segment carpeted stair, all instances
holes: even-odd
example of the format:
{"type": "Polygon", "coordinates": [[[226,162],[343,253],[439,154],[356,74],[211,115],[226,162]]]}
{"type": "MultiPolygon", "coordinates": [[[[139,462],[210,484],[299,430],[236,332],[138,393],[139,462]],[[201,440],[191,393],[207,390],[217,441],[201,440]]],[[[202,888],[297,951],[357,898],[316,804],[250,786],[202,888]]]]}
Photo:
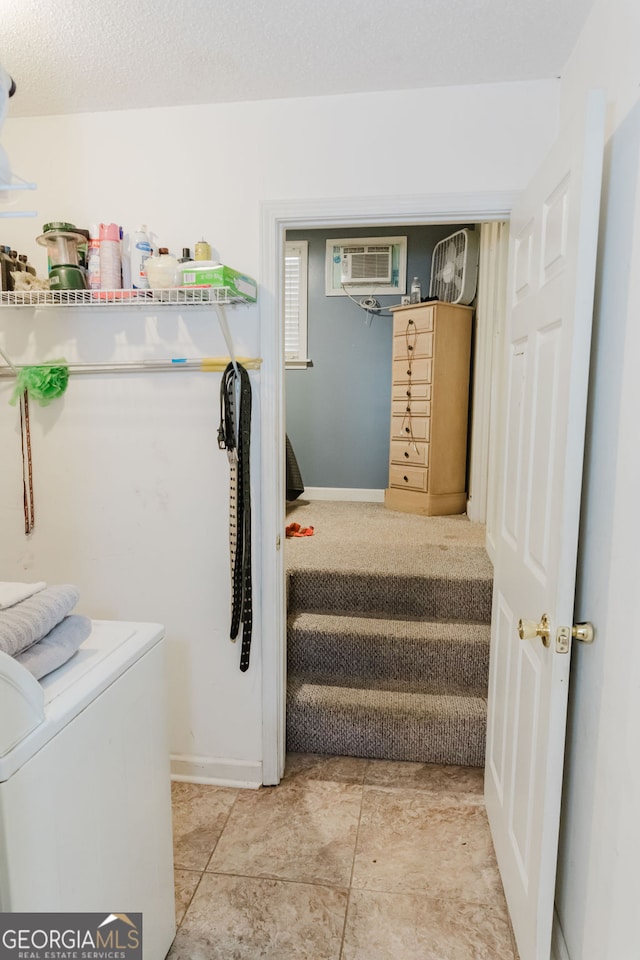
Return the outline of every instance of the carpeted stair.
{"type": "Polygon", "coordinates": [[[492,575],[479,530],[462,518],[409,518],[418,522],[408,527],[407,517],[371,504],[313,504],[308,504],[295,520],[315,525],[318,538],[313,545],[287,544],[288,586],[288,666],[287,745],[290,751],[479,766],[484,763],[492,575]],[[340,545],[340,531],[348,531],[353,513],[367,530],[346,548],[340,545]],[[419,548],[412,550],[406,539],[408,529],[412,541],[419,537],[419,548]]]}

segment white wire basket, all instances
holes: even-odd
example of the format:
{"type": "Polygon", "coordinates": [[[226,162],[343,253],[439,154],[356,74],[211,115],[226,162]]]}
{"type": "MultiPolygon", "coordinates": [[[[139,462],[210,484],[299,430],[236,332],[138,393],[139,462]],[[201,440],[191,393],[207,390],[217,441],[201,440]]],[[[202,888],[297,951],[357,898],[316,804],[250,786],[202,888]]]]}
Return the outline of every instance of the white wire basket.
{"type": "Polygon", "coordinates": [[[33,306],[44,307],[77,306],[89,307],[150,305],[159,306],[189,306],[207,304],[236,304],[253,302],[243,297],[232,294],[229,287],[207,287],[205,288],[191,288],[96,290],[45,290],[0,292],[0,306],[33,306]]]}

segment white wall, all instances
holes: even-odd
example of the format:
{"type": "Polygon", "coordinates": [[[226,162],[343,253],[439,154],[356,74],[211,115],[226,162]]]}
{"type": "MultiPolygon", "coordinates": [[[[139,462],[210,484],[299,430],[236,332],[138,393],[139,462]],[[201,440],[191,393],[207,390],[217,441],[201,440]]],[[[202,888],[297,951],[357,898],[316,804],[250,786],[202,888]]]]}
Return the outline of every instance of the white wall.
{"type": "Polygon", "coordinates": [[[640,645],[637,626],[640,613],[640,525],[637,506],[640,483],[640,446],[638,442],[640,327],[640,121],[638,50],[640,46],[640,9],[634,0],[598,0],[562,77],[562,117],[567,117],[579,108],[586,89],[603,85],[608,95],[608,121],[599,248],[582,528],[577,591],[577,617],[595,622],[596,639],[592,648],[575,644],[557,891],[558,912],[570,960],[629,960],[638,956],[638,863],[640,856],[640,769],[638,763],[638,732],[640,728],[640,645]]]}
{"type": "MultiPolygon", "coordinates": [[[[557,124],[558,83],[541,82],[135,111],[10,120],[3,141],[17,173],[37,182],[37,221],[0,221],[3,238],[44,264],[32,241],[42,223],[59,218],[84,225],[97,220],[115,220],[132,229],[144,221],[174,250],[206,236],[226,263],[258,275],[261,203],[275,199],[386,196],[518,189],[525,183],[554,138],[557,124]]],[[[19,452],[15,410],[7,406],[8,387],[0,385],[0,441],[3,455],[0,481],[1,575],[75,581],[81,587],[83,611],[96,616],[160,620],[168,626],[172,750],[184,772],[259,782],[261,761],[260,624],[256,625],[253,666],[246,676],[238,673],[238,652],[227,640],[229,578],[226,527],[228,473],[226,458],[216,447],[218,375],[157,374],[144,377],[105,377],[73,381],[63,402],[33,413],[37,530],[28,542],[23,536],[19,452]]],[[[147,356],[218,354],[226,352],[212,316],[202,313],[68,312],[62,315],[13,312],[1,318],[3,344],[17,360],[62,356],[86,361],[147,356]]],[[[238,352],[252,355],[259,350],[259,307],[230,310],[238,352]]],[[[258,416],[255,417],[254,507],[260,507],[258,416]]],[[[261,392],[269,387],[271,371],[252,374],[258,407],[261,392]]],[[[260,516],[256,516],[255,556],[259,557],[260,516]]],[[[261,570],[255,562],[256,598],[260,595],[261,570]]]]}

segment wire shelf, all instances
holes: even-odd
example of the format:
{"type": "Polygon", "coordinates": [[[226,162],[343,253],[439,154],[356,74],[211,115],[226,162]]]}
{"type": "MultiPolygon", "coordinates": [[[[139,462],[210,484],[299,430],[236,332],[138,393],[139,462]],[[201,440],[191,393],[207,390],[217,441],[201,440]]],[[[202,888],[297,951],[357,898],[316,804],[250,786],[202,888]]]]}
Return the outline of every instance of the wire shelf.
{"type": "Polygon", "coordinates": [[[45,290],[0,292],[0,306],[34,306],[43,307],[82,306],[89,307],[150,305],[159,306],[188,306],[212,304],[243,304],[255,302],[243,297],[233,294],[229,287],[203,287],[201,288],[177,288],[138,290],[121,289],[117,290],[45,290]]]}

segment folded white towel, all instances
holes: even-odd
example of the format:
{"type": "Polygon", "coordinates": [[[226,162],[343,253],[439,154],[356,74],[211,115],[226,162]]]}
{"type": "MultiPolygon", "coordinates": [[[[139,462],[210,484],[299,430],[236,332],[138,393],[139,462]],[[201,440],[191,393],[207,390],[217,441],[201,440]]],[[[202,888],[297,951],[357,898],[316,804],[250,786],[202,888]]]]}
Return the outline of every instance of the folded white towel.
{"type": "Polygon", "coordinates": [[[90,636],[92,628],[92,621],[83,615],[71,615],[66,617],[41,640],[31,645],[27,650],[17,655],[15,659],[28,669],[36,679],[40,679],[66,662],[74,655],[82,643],[90,636]]]}
{"type": "Polygon", "coordinates": [[[0,650],[13,657],[44,637],[66,616],[71,613],[79,599],[78,588],[72,585],[55,585],[47,588],[6,610],[0,610],[0,650]]]}
{"type": "Polygon", "coordinates": [[[21,601],[30,597],[46,588],[47,584],[44,582],[28,583],[24,582],[6,582],[0,581],[0,609],[4,609],[12,606],[21,601]]]}

